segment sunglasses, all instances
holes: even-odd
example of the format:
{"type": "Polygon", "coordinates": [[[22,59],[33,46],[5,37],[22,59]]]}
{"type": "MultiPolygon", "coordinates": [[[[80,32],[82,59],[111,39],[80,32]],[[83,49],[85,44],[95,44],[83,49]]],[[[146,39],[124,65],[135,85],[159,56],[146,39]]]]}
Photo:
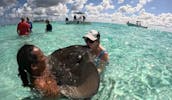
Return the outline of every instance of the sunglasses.
{"type": "Polygon", "coordinates": [[[93,41],[88,38],[84,38],[85,42],[88,43],[94,43],[96,41],[93,41]]]}

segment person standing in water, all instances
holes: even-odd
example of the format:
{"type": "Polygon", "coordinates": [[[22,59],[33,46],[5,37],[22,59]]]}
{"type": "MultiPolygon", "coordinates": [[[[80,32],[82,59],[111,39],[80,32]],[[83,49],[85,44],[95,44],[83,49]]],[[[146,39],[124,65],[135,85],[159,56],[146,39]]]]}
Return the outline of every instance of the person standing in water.
{"type": "Polygon", "coordinates": [[[48,32],[52,32],[52,26],[49,21],[50,20],[46,20],[46,27],[45,31],[48,32]]]}
{"type": "Polygon", "coordinates": [[[30,25],[26,22],[24,18],[21,18],[21,22],[18,24],[17,28],[17,32],[19,36],[25,35],[29,35],[30,33],[30,25]]]}
{"type": "Polygon", "coordinates": [[[91,53],[95,56],[92,58],[94,63],[97,67],[98,72],[101,73],[104,69],[107,64],[108,64],[109,60],[109,56],[107,52],[104,47],[100,44],[100,34],[99,32],[95,30],[93,30],[89,31],[86,35],[83,36],[84,41],[85,39],[86,45],[91,49],[91,53]]]}
{"type": "Polygon", "coordinates": [[[32,32],[32,23],[28,17],[26,19],[28,24],[30,25],[30,32],[32,32]]]}

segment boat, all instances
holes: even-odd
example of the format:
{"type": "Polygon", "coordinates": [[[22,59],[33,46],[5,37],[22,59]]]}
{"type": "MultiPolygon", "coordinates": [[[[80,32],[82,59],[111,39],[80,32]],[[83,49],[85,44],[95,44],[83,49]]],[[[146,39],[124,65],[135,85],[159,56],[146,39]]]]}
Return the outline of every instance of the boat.
{"type": "Polygon", "coordinates": [[[130,26],[139,27],[144,28],[148,28],[149,27],[143,26],[141,25],[141,21],[136,21],[136,24],[132,23],[131,24],[128,20],[127,25],[130,26]]]}
{"type": "Polygon", "coordinates": [[[91,22],[87,22],[79,21],[65,21],[66,24],[91,24],[91,22]]]}
{"type": "Polygon", "coordinates": [[[68,16],[67,18],[66,16],[65,23],[68,24],[91,24],[91,22],[86,21],[86,17],[85,13],[81,12],[75,12],[71,15],[73,15],[73,20],[69,20],[68,16]]]}

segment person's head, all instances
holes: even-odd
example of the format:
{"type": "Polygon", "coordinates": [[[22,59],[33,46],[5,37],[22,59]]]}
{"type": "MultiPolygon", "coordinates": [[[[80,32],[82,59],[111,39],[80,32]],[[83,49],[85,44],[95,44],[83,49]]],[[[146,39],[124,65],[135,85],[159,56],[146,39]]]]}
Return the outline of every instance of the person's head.
{"type": "Polygon", "coordinates": [[[23,22],[26,20],[22,17],[21,20],[23,22]]]}
{"type": "Polygon", "coordinates": [[[68,21],[69,20],[67,16],[65,20],[66,21],[68,21]]]}
{"type": "Polygon", "coordinates": [[[40,70],[41,70],[41,71],[45,69],[44,66],[41,68],[37,68],[34,66],[32,65],[35,65],[42,61],[43,59],[44,61],[44,56],[41,50],[37,47],[33,45],[25,44],[25,45],[21,47],[18,51],[17,56],[17,61],[19,68],[18,66],[19,75],[23,83],[23,86],[29,86],[30,82],[29,84],[30,80],[28,79],[31,78],[33,74],[33,73],[35,70],[38,74],[40,70]]]}
{"type": "Polygon", "coordinates": [[[26,17],[26,20],[29,22],[30,21],[28,17],[26,17]]]}
{"type": "Polygon", "coordinates": [[[90,30],[87,34],[83,36],[84,39],[87,45],[88,46],[93,49],[98,47],[100,43],[100,33],[98,31],[94,30],[90,30]]]}
{"type": "Polygon", "coordinates": [[[48,25],[50,23],[48,19],[45,21],[48,25]]]}

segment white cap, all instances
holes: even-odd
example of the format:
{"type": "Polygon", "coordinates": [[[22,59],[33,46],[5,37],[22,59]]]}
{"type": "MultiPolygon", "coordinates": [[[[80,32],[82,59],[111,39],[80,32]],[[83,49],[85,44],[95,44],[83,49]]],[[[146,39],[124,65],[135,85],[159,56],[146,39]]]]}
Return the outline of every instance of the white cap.
{"type": "Polygon", "coordinates": [[[89,31],[85,36],[84,34],[83,38],[88,38],[93,41],[97,40],[97,36],[99,33],[99,32],[95,30],[93,30],[89,31]]]}

